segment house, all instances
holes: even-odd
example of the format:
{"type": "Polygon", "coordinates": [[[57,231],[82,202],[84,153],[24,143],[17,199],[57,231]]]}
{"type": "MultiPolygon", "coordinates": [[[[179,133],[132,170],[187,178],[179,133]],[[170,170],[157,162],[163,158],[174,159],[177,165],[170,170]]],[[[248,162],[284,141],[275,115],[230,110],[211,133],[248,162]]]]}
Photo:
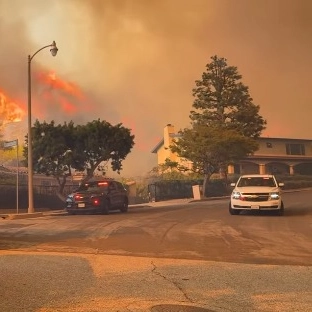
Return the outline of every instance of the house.
{"type": "MultiPolygon", "coordinates": [[[[253,173],[268,174],[287,174],[292,175],[297,174],[308,175],[312,175],[312,140],[306,139],[276,138],[268,137],[258,137],[259,149],[252,155],[250,155],[243,159],[239,162],[228,167],[228,174],[249,174],[253,173]]],[[[172,124],[168,124],[164,129],[164,135],[162,140],[153,148],[152,153],[157,154],[157,159],[158,165],[164,163],[167,158],[184,166],[191,167],[191,162],[181,158],[176,154],[171,152],[169,147],[174,139],[179,139],[179,134],[175,132],[174,126],[172,124]]]]}

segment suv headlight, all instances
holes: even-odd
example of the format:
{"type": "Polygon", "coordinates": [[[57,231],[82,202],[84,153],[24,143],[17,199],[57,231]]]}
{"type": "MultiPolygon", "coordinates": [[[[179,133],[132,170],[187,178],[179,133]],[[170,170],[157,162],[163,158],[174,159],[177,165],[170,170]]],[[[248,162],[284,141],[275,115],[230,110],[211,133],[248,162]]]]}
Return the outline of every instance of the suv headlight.
{"type": "Polygon", "coordinates": [[[241,193],[237,191],[233,191],[232,194],[232,198],[235,199],[240,199],[241,197],[241,193]]]}
{"type": "Polygon", "coordinates": [[[270,197],[272,200],[276,200],[280,198],[280,196],[279,192],[272,192],[271,194],[270,192],[270,197]]]}

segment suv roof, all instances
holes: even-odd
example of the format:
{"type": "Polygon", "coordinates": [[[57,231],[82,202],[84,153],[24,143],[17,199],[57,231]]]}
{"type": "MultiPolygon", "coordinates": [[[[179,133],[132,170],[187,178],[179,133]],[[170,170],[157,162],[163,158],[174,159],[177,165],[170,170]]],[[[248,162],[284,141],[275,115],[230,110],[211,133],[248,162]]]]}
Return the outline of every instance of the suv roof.
{"type": "Polygon", "coordinates": [[[245,177],[243,178],[248,177],[265,177],[270,178],[275,176],[271,174],[245,174],[240,176],[241,177],[245,177]]]}

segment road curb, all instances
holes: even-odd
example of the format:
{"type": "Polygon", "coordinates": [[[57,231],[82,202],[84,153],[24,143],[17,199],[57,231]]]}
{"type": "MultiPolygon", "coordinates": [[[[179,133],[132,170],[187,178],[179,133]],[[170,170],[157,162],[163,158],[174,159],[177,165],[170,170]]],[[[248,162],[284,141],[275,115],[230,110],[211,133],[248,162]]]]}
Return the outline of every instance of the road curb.
{"type": "Polygon", "coordinates": [[[34,218],[38,217],[43,216],[43,212],[36,212],[34,213],[28,213],[12,214],[8,214],[6,218],[7,219],[11,220],[20,219],[30,218],[34,218]]]}

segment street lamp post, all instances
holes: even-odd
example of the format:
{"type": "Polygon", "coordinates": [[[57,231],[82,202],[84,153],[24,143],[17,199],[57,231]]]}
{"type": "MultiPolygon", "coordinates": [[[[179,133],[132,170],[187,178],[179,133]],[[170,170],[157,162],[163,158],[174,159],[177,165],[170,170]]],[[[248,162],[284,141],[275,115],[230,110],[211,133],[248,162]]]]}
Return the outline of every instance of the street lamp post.
{"type": "Polygon", "coordinates": [[[49,45],[43,47],[37,51],[31,56],[29,54],[28,59],[28,213],[33,213],[34,211],[33,188],[33,166],[32,145],[32,132],[31,109],[31,62],[35,55],[42,50],[50,47],[50,51],[52,55],[52,56],[56,56],[58,49],[56,46],[56,44],[54,40],[53,43],[49,45]]]}

